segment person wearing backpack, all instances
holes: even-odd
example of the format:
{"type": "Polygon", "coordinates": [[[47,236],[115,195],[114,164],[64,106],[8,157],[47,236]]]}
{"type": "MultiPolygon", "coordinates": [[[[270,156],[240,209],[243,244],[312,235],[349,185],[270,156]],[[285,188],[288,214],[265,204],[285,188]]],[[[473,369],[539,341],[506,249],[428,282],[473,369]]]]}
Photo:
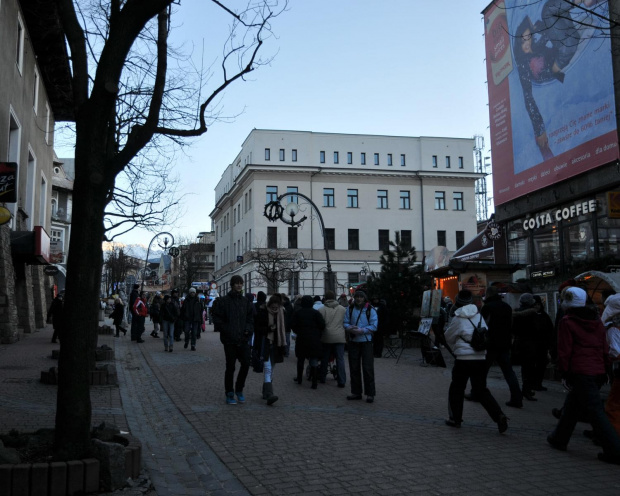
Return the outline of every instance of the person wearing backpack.
{"type": "Polygon", "coordinates": [[[348,353],[350,373],[351,393],[346,399],[351,400],[362,400],[362,376],[364,392],[367,396],[366,401],[372,403],[376,394],[374,375],[374,359],[373,336],[377,328],[378,318],[375,309],[369,304],[365,291],[357,290],[354,296],[354,304],[345,311],[344,327],[349,337],[348,353]]]}
{"type": "Polygon", "coordinates": [[[452,372],[452,379],[449,389],[449,419],[445,421],[446,425],[457,428],[461,426],[463,410],[465,390],[468,380],[471,381],[473,393],[495,423],[496,421],[500,434],[508,429],[508,419],[486,385],[487,371],[485,358],[486,354],[485,344],[488,337],[487,325],[477,308],[473,303],[472,293],[468,290],[460,290],[454,304],[455,309],[453,317],[445,333],[446,341],[456,358],[452,372]]]}

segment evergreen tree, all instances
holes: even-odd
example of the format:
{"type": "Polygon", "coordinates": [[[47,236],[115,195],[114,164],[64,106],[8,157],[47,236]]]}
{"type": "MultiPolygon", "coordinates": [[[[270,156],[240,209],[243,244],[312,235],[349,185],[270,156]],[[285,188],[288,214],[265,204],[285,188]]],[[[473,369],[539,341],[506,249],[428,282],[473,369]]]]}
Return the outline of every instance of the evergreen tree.
{"type": "Polygon", "coordinates": [[[395,231],[395,241],[389,241],[389,246],[385,248],[380,258],[381,270],[379,274],[372,273],[368,283],[369,297],[377,296],[386,300],[389,310],[391,330],[402,336],[403,332],[413,328],[416,312],[420,307],[424,286],[429,278],[424,274],[422,265],[416,263],[415,247],[404,246],[400,237],[400,231],[395,231]]]}

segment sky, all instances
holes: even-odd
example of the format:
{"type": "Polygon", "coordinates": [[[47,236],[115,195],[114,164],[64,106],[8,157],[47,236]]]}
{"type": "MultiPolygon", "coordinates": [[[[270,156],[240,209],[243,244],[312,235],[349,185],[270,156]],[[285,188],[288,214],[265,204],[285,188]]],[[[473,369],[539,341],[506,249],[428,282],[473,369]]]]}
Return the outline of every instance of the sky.
{"type": "MultiPolygon", "coordinates": [[[[483,156],[490,156],[489,122],[482,12],[491,0],[289,0],[289,9],[273,22],[274,37],[265,42],[263,56],[273,56],[272,61],[226,91],[221,103],[224,115],[239,115],[231,122],[215,122],[204,136],[194,141],[177,159],[176,167],[181,181],[180,191],[186,194],[183,215],[161,230],[191,238],[211,229],[209,214],[214,208],[214,189],[223,172],[239,153],[243,142],[253,128],[339,133],[470,138],[481,134],[485,141],[483,156]]],[[[173,20],[175,39],[194,49],[194,56],[201,54],[204,42],[205,64],[210,63],[221,50],[222,25],[206,0],[183,0],[173,20]]],[[[116,240],[128,244],[148,244],[154,234],[135,229],[116,240]]],[[[74,153],[69,148],[56,150],[59,157],[71,157],[74,153]]],[[[241,6],[247,2],[234,0],[225,4],[241,6]]]]}

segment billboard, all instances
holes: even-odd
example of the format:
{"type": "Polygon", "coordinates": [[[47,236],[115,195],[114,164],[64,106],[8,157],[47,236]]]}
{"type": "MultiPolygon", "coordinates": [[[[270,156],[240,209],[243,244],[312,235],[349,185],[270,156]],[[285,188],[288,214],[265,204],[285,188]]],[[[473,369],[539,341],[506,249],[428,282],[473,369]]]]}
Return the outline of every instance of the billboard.
{"type": "Polygon", "coordinates": [[[593,1],[589,10],[562,0],[496,0],[484,11],[486,52],[494,192],[494,202],[498,205],[618,159],[619,155],[615,113],[614,90],[608,22],[609,10],[607,1],[593,1]]]}

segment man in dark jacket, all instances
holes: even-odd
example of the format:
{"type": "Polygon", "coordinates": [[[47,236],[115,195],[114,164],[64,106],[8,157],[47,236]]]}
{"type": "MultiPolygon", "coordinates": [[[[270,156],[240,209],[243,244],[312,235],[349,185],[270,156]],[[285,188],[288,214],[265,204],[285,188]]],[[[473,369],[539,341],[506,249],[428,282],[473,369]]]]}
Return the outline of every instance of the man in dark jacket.
{"type": "Polygon", "coordinates": [[[531,293],[523,293],[520,297],[519,301],[520,307],[513,312],[513,331],[516,341],[516,349],[521,362],[522,392],[524,398],[530,401],[536,401],[534,389],[536,381],[535,377],[536,371],[536,350],[538,329],[537,322],[537,313],[533,306],[535,302],[534,297],[531,293]]]}
{"type": "Polygon", "coordinates": [[[192,287],[189,291],[188,295],[185,299],[181,311],[181,316],[184,322],[185,330],[185,339],[184,348],[188,348],[191,339],[191,350],[196,352],[196,340],[202,323],[204,306],[196,294],[196,288],[192,287]]]}
{"type": "Polygon", "coordinates": [[[53,343],[57,343],[57,339],[59,339],[61,335],[62,328],[64,324],[63,313],[64,308],[63,301],[63,294],[58,294],[54,299],[48,311],[47,316],[47,320],[53,324],[53,335],[51,341],[53,343]]]}
{"type": "Polygon", "coordinates": [[[226,397],[226,403],[232,405],[245,402],[243,391],[250,365],[251,354],[249,341],[253,332],[253,305],[243,296],[243,278],[235,274],[231,279],[231,291],[226,295],[218,299],[217,306],[213,306],[213,314],[214,326],[220,333],[220,340],[224,346],[226,361],[226,367],[224,381],[226,397]],[[235,367],[237,359],[241,366],[233,389],[235,367]]]}
{"type": "Polygon", "coordinates": [[[512,308],[502,298],[496,286],[490,286],[486,291],[485,301],[480,313],[487,324],[489,332],[489,340],[486,358],[487,374],[494,361],[498,364],[510,389],[511,397],[505,405],[522,409],[523,403],[522,392],[516,375],[511,365],[510,354],[512,339],[512,308]]]}
{"type": "Polygon", "coordinates": [[[134,322],[133,315],[133,309],[135,302],[140,296],[139,292],[140,284],[134,284],[129,296],[128,309],[128,321],[131,326],[130,330],[131,330],[132,341],[135,340],[135,335],[138,333],[137,328],[138,322],[134,322]]]}

